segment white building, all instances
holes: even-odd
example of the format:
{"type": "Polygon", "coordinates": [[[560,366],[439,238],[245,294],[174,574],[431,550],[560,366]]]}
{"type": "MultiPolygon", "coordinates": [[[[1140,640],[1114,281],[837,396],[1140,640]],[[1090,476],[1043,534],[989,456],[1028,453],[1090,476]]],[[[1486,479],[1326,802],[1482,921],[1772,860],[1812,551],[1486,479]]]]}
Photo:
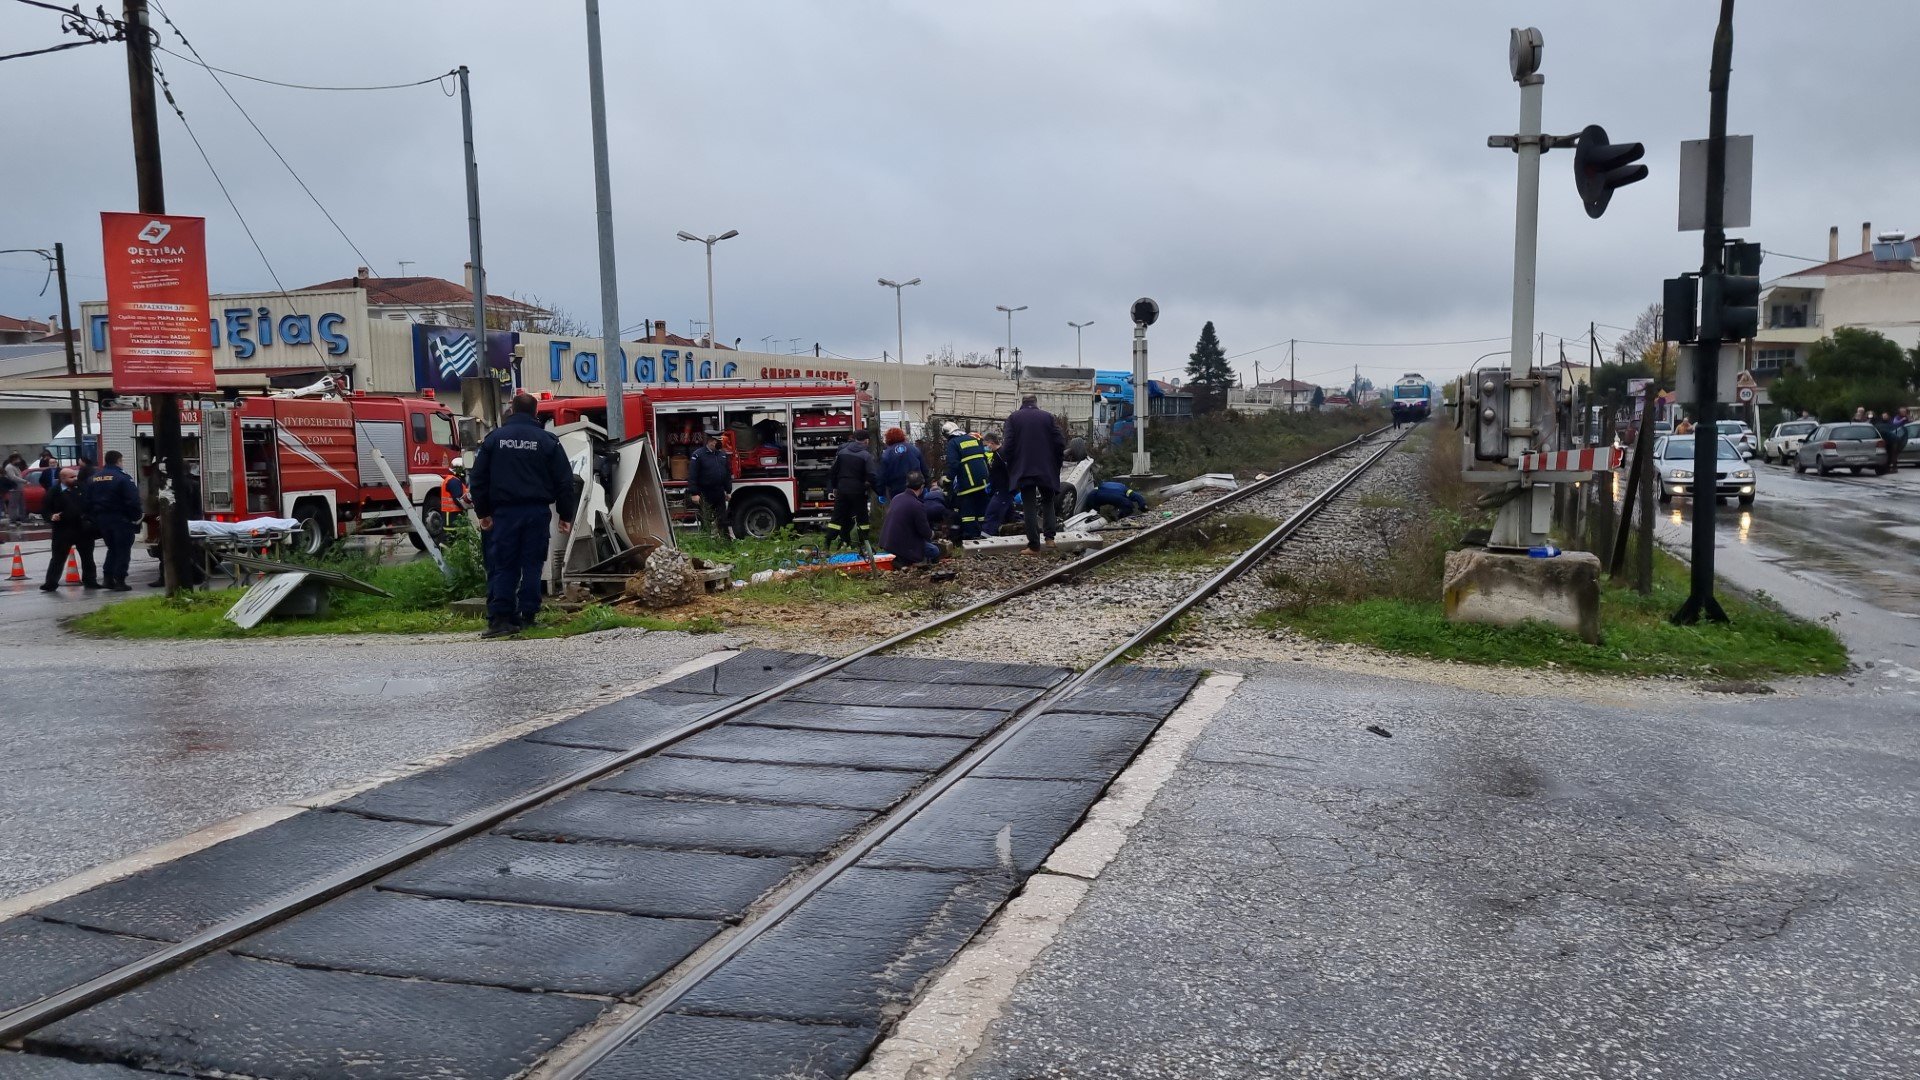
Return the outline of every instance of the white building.
{"type": "Polygon", "coordinates": [[[1908,349],[1920,343],[1920,260],[1915,259],[1915,245],[1905,232],[1884,232],[1874,239],[1870,224],[1862,224],[1862,252],[1843,258],[1838,255],[1838,228],[1830,231],[1828,262],[1788,273],[1767,283],[1761,295],[1761,327],[1752,344],[1751,369],[1763,385],[1787,363],[1804,360],[1809,346],[1842,327],[1876,331],[1908,349]]]}

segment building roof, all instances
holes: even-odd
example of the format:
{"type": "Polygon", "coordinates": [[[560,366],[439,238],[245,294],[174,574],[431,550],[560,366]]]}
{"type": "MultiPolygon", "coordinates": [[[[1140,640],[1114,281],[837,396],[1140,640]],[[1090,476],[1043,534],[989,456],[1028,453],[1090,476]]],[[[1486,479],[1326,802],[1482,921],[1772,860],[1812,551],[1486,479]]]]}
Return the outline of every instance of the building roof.
{"type": "Polygon", "coordinates": [[[53,334],[54,328],[48,323],[31,319],[21,319],[0,314],[0,332],[27,333],[43,335],[53,334]]]}
{"type": "Polygon", "coordinates": [[[1302,394],[1310,394],[1315,388],[1315,384],[1303,381],[1284,379],[1276,379],[1260,383],[1257,389],[1272,390],[1302,394]]]}
{"type": "MultiPolygon", "coordinates": [[[[369,304],[375,306],[403,306],[451,309],[471,306],[473,299],[471,290],[463,284],[436,277],[378,277],[367,274],[364,269],[354,277],[334,280],[304,287],[293,291],[326,291],[363,288],[367,291],[369,304]]],[[[493,310],[531,315],[549,314],[541,308],[503,296],[487,294],[487,306],[493,310]]]]}
{"type": "Polygon", "coordinates": [[[1881,273],[1914,273],[1917,269],[1912,261],[1904,259],[1877,261],[1871,252],[1864,252],[1859,254],[1794,271],[1776,280],[1799,277],[1858,275],[1881,273]]]}

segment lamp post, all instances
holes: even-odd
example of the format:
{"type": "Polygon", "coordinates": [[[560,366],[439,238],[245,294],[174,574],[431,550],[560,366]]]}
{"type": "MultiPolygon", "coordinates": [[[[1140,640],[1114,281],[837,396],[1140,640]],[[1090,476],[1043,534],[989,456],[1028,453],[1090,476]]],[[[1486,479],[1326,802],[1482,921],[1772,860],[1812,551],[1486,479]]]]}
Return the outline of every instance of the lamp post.
{"type": "Polygon", "coordinates": [[[1007,358],[1015,362],[1015,379],[1019,378],[1018,362],[1014,359],[1013,346],[1012,323],[1012,316],[1014,312],[1028,310],[1026,305],[1011,307],[1003,305],[996,305],[996,310],[1006,313],[1008,330],[1007,358]]]}
{"type": "Polygon", "coordinates": [[[1077,322],[1069,321],[1069,326],[1076,329],[1076,367],[1083,367],[1081,331],[1086,327],[1094,324],[1092,319],[1085,322],[1077,322]]]}
{"type": "Polygon", "coordinates": [[[897,354],[901,369],[897,385],[899,410],[901,414],[902,424],[906,422],[904,395],[904,340],[902,296],[905,287],[921,284],[921,279],[917,277],[904,282],[897,282],[883,278],[877,279],[880,286],[893,288],[896,292],[897,354]]]}
{"type": "Polygon", "coordinates": [[[716,347],[718,339],[714,315],[713,246],[720,241],[738,236],[738,230],[730,229],[724,233],[703,238],[684,230],[680,231],[676,234],[679,239],[705,244],[707,260],[707,283],[709,316],[708,323],[708,348],[716,347]]]}

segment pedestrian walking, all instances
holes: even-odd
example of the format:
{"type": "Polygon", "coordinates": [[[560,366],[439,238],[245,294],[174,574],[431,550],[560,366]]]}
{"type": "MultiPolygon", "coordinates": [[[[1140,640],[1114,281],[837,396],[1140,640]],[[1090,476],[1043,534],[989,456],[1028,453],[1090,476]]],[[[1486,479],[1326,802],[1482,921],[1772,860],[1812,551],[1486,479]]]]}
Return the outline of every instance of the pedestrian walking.
{"type": "Polygon", "coordinates": [[[1009,416],[1003,427],[1005,434],[1004,450],[1011,487],[1019,492],[1023,505],[1027,540],[1026,554],[1039,554],[1043,533],[1046,546],[1053,547],[1057,530],[1056,497],[1066,441],[1051,413],[1038,408],[1036,395],[1023,395],[1021,406],[1009,416]]]}
{"type": "Polygon", "coordinates": [[[926,486],[925,474],[914,470],[904,478],[902,492],[890,500],[882,523],[880,540],[883,549],[893,554],[895,569],[939,561],[940,549],[933,541],[932,528],[921,495],[926,486]]]}
{"type": "Polygon", "coordinates": [[[705,444],[694,451],[689,460],[689,484],[698,502],[702,528],[728,540],[733,539],[728,505],[733,483],[733,459],[724,446],[723,431],[708,428],[705,432],[705,444]]]}
{"type": "Polygon", "coordinates": [[[980,537],[987,501],[988,463],[985,445],[972,435],[962,430],[956,422],[946,420],[941,427],[948,440],[945,452],[946,483],[957,519],[959,537],[962,541],[980,537]]]}
{"type": "Polygon", "coordinates": [[[1889,471],[1898,471],[1900,458],[1913,432],[1908,407],[1901,407],[1894,414],[1890,421],[1889,458],[1889,471]]]}
{"type": "Polygon", "coordinates": [[[537,400],[529,394],[514,394],[506,422],[487,435],[477,451],[469,480],[474,507],[491,549],[488,582],[488,626],[481,637],[494,638],[515,634],[534,625],[541,602],[541,570],[549,551],[551,519],[557,514],[561,532],[570,532],[575,505],[575,479],[570,463],[557,438],[542,426],[536,415],[537,400]]]}
{"type": "Polygon", "coordinates": [[[94,557],[94,537],[88,496],[80,487],[77,468],[69,467],[59,470],[54,484],[48,488],[46,507],[52,530],[50,559],[42,591],[52,592],[57,589],[70,552],[77,552],[82,574],[83,589],[92,590],[100,588],[94,557]]]}
{"type": "Polygon", "coordinates": [[[982,527],[984,535],[990,537],[998,535],[1010,515],[1014,494],[1010,487],[1005,457],[1001,450],[1002,440],[998,431],[989,431],[982,437],[987,451],[988,475],[987,499],[982,527]]]}
{"type": "Polygon", "coordinates": [[[870,522],[869,505],[877,483],[877,467],[869,448],[870,431],[857,428],[850,439],[839,448],[829,468],[828,486],[833,496],[833,516],[827,527],[826,549],[830,551],[839,543],[846,543],[852,550],[859,551],[864,547],[870,522]]]}
{"type": "Polygon", "coordinates": [[[878,464],[878,486],[882,503],[905,490],[907,474],[917,471],[925,475],[927,470],[924,457],[918,447],[911,442],[902,428],[892,426],[883,435],[884,446],[878,464]]]}
{"type": "Polygon", "coordinates": [[[84,482],[89,518],[105,545],[100,574],[105,588],[118,592],[131,591],[126,580],[137,527],[144,515],[137,484],[121,467],[123,456],[119,450],[108,450],[103,458],[103,464],[84,482]]]}

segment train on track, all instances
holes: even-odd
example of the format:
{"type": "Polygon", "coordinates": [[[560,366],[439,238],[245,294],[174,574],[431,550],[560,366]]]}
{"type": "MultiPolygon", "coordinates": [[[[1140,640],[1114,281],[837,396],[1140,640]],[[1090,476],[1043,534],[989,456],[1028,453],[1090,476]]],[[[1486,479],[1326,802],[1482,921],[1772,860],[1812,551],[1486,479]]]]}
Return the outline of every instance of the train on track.
{"type": "Polygon", "coordinates": [[[1430,414],[1435,391],[1433,384],[1417,373],[1410,372],[1402,376],[1392,387],[1391,410],[1396,422],[1418,422],[1427,419],[1430,414]]]}

